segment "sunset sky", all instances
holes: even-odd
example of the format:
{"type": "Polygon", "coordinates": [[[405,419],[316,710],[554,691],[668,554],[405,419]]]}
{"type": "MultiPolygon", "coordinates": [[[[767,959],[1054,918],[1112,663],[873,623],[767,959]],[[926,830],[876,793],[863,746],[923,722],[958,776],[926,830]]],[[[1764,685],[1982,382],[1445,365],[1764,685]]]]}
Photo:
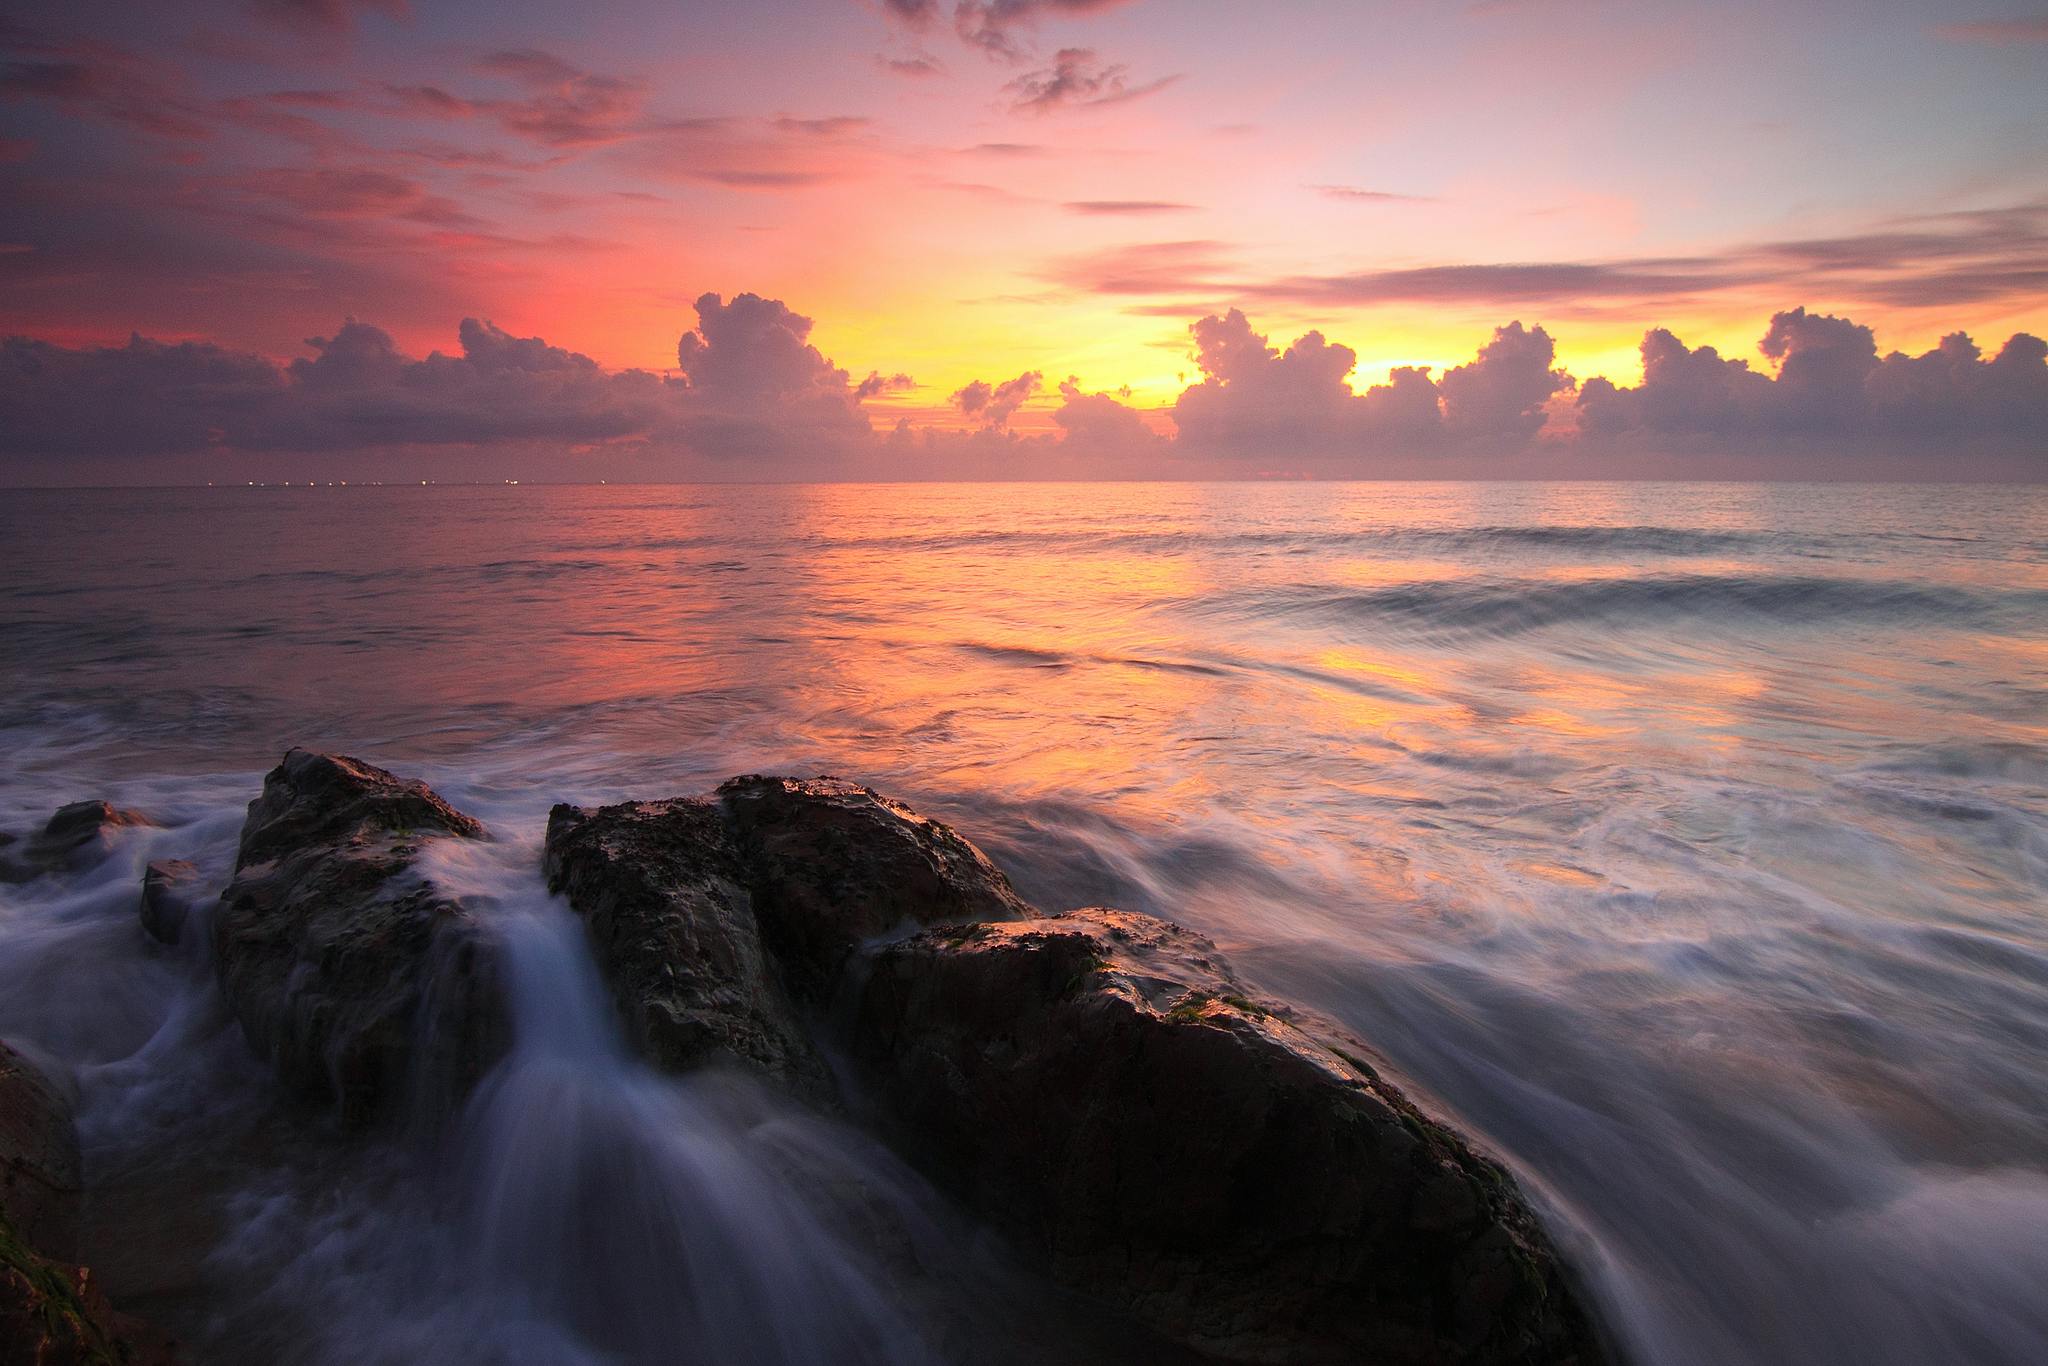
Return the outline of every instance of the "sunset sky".
{"type": "MultiPolygon", "coordinates": [[[[699,296],[757,294],[815,322],[791,334],[841,371],[877,441],[894,428],[1073,434],[1055,414],[1091,394],[1171,438],[1183,392],[1209,375],[1191,324],[1236,310],[1278,350],[1313,329],[1356,354],[1347,384],[1361,396],[1394,368],[1466,366],[1503,324],[1543,329],[1572,385],[1536,394],[1554,436],[1593,376],[1636,386],[1649,328],[1773,373],[1758,341],[1786,309],[1847,318],[1874,334],[1875,354],[1929,352],[1949,333],[1968,331],[1988,364],[2013,333],[2048,334],[2048,15],[2034,3],[1599,3],[1589,0],[1234,5],[1195,0],[936,0],[447,4],[429,0],[229,0],[162,6],[82,2],[13,8],[0,37],[0,331],[73,353],[145,337],[288,364],[356,318],[409,358],[462,353],[462,319],[679,384],[678,336],[699,325],[699,296]]],[[[2039,465],[2037,357],[2013,354],[1998,416],[1970,419],[2039,465]]],[[[46,366],[0,378],[0,411],[25,428],[64,430],[46,366]]],[[[193,419],[218,449],[335,447],[339,439],[234,435],[232,420],[193,419]]],[[[558,425],[569,445],[643,440],[645,420],[558,425]]],[[[399,423],[381,430],[400,446],[443,439],[399,423]]],[[[53,436],[12,442],[25,456],[55,456],[53,436]]]]}

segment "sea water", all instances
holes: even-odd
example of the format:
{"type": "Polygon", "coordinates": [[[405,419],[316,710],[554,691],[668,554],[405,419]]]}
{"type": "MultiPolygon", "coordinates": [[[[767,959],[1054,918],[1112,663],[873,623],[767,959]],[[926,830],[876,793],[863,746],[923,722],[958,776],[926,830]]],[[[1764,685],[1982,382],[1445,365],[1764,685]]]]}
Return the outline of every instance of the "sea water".
{"type": "Polygon", "coordinates": [[[370,488],[11,492],[0,503],[0,829],[26,835],[60,803],[100,795],[153,816],[92,871],[0,888],[0,1033],[76,1090],[105,1283],[217,1361],[903,1361],[1117,1357],[1117,1347],[851,1123],[802,1110],[736,1077],[662,1078],[627,1055],[571,913],[540,886],[537,842],[550,803],[693,793],[737,772],[840,773],[959,825],[1043,907],[1117,903],[1212,934],[1256,986],[1336,1015],[1517,1170],[1632,1359],[1658,1363],[2033,1363],[2048,1356],[2048,632],[2048,490],[2005,487],[1529,484],[370,488]],[[217,998],[201,945],[155,946],[134,918],[142,863],[185,856],[223,886],[245,803],[287,746],[337,749],[427,780],[501,836],[485,853],[440,853],[436,876],[489,910],[510,970],[516,1045],[449,1123],[356,1141],[284,1108],[217,998]]]}

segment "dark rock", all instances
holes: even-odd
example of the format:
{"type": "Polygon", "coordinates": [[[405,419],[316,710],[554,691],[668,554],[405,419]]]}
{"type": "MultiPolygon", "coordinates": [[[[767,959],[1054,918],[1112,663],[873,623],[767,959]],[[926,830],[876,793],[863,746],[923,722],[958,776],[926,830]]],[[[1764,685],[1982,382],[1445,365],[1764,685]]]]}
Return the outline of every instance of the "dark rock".
{"type": "Polygon", "coordinates": [[[630,802],[596,809],[557,805],[550,814],[544,857],[549,889],[563,893],[586,923],[598,961],[638,1047],[655,1064],[671,1070],[731,1062],[768,1074],[810,1095],[829,1091],[826,1069],[800,1029],[761,940],[742,868],[721,808],[708,801],[630,802]]]}
{"type": "Polygon", "coordinates": [[[1006,1229],[1060,1281],[1105,1298],[1163,1334],[1223,1359],[1250,1362],[1595,1363],[1606,1357],[1546,1239],[1507,1175],[1446,1126],[1429,1118],[1335,1038],[1314,1036],[1282,1011],[1250,999],[1208,940],[1153,917],[1100,909],[1024,921],[933,930],[874,950],[854,1010],[849,1046],[897,1139],[973,1207],[1006,1229]]]}
{"type": "Polygon", "coordinates": [[[0,845],[8,851],[0,856],[0,882],[20,883],[53,871],[84,868],[99,861],[108,852],[114,830],[155,824],[139,812],[114,807],[106,801],[95,799],[68,804],[54,813],[41,832],[14,848],[16,842],[10,835],[0,845]]]}
{"type": "Polygon", "coordinates": [[[80,1186],[80,1166],[70,1100],[39,1071],[4,1043],[0,1043],[0,1208],[26,1244],[60,1260],[76,1256],[80,1186]]]}
{"type": "Polygon", "coordinates": [[[182,930],[191,911],[200,899],[195,865],[186,860],[158,860],[147,865],[143,878],[139,914],[142,925],[153,938],[167,945],[178,944],[182,930]]]}
{"type": "Polygon", "coordinates": [[[242,831],[235,874],[215,916],[212,939],[223,992],[252,1043],[295,1091],[332,1102],[349,1125],[362,1124],[405,1103],[452,1105],[504,1050],[507,1028],[489,946],[473,914],[419,873],[416,856],[432,840],[483,838],[482,824],[451,807],[418,780],[405,780],[355,759],[294,749],[268,776],[242,831]]]}
{"type": "Polygon", "coordinates": [[[58,1090],[8,1046],[0,1042],[0,1366],[173,1366],[177,1358],[173,1343],[150,1327],[113,1310],[88,1267],[75,1265],[79,1199],[77,1142],[70,1106],[58,1090]]]}
{"type": "Polygon", "coordinates": [[[808,1001],[827,998],[849,956],[865,941],[898,930],[945,923],[1020,918],[1036,914],[981,851],[951,829],[865,787],[826,777],[804,780],[755,775],[728,780],[716,793],[732,822],[764,939],[781,961],[792,993],[808,1001]]]}

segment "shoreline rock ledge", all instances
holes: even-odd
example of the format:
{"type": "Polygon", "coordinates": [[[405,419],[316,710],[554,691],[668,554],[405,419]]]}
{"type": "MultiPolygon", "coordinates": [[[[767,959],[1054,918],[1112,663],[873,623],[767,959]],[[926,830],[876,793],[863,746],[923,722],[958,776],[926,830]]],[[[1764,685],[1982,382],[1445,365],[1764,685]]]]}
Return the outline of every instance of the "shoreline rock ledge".
{"type": "Polygon", "coordinates": [[[662,1067],[733,1062],[816,1097],[819,1047],[846,1060],[860,1092],[855,1106],[900,1150],[1049,1274],[1164,1337],[1222,1362],[1460,1364],[1464,1366],[1590,1366],[1614,1360],[1568,1271],[1510,1176],[1449,1125],[1423,1111],[1365,1061],[1366,1046],[1284,1004],[1253,997],[1207,939],[1158,917],[1100,907],[1048,915],[1025,902],[981,851],[949,828],[851,782],[745,776],[704,797],[553,810],[546,841],[546,876],[590,926],[599,963],[644,1051],[662,1067]]]}

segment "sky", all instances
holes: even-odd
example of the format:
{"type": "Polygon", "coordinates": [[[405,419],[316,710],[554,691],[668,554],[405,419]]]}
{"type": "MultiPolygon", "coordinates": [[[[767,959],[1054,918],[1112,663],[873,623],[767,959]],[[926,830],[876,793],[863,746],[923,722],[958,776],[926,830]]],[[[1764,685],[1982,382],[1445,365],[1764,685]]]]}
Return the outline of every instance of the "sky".
{"type": "Polygon", "coordinates": [[[2048,471],[2048,99],[2048,12],[2037,0],[1655,3],[1543,0],[1245,5],[1192,0],[861,0],[462,4],[423,0],[193,0],[173,6],[74,1],[0,9],[0,418],[0,482],[342,477],[759,478],[1543,475],[2042,478],[2048,471]]]}

